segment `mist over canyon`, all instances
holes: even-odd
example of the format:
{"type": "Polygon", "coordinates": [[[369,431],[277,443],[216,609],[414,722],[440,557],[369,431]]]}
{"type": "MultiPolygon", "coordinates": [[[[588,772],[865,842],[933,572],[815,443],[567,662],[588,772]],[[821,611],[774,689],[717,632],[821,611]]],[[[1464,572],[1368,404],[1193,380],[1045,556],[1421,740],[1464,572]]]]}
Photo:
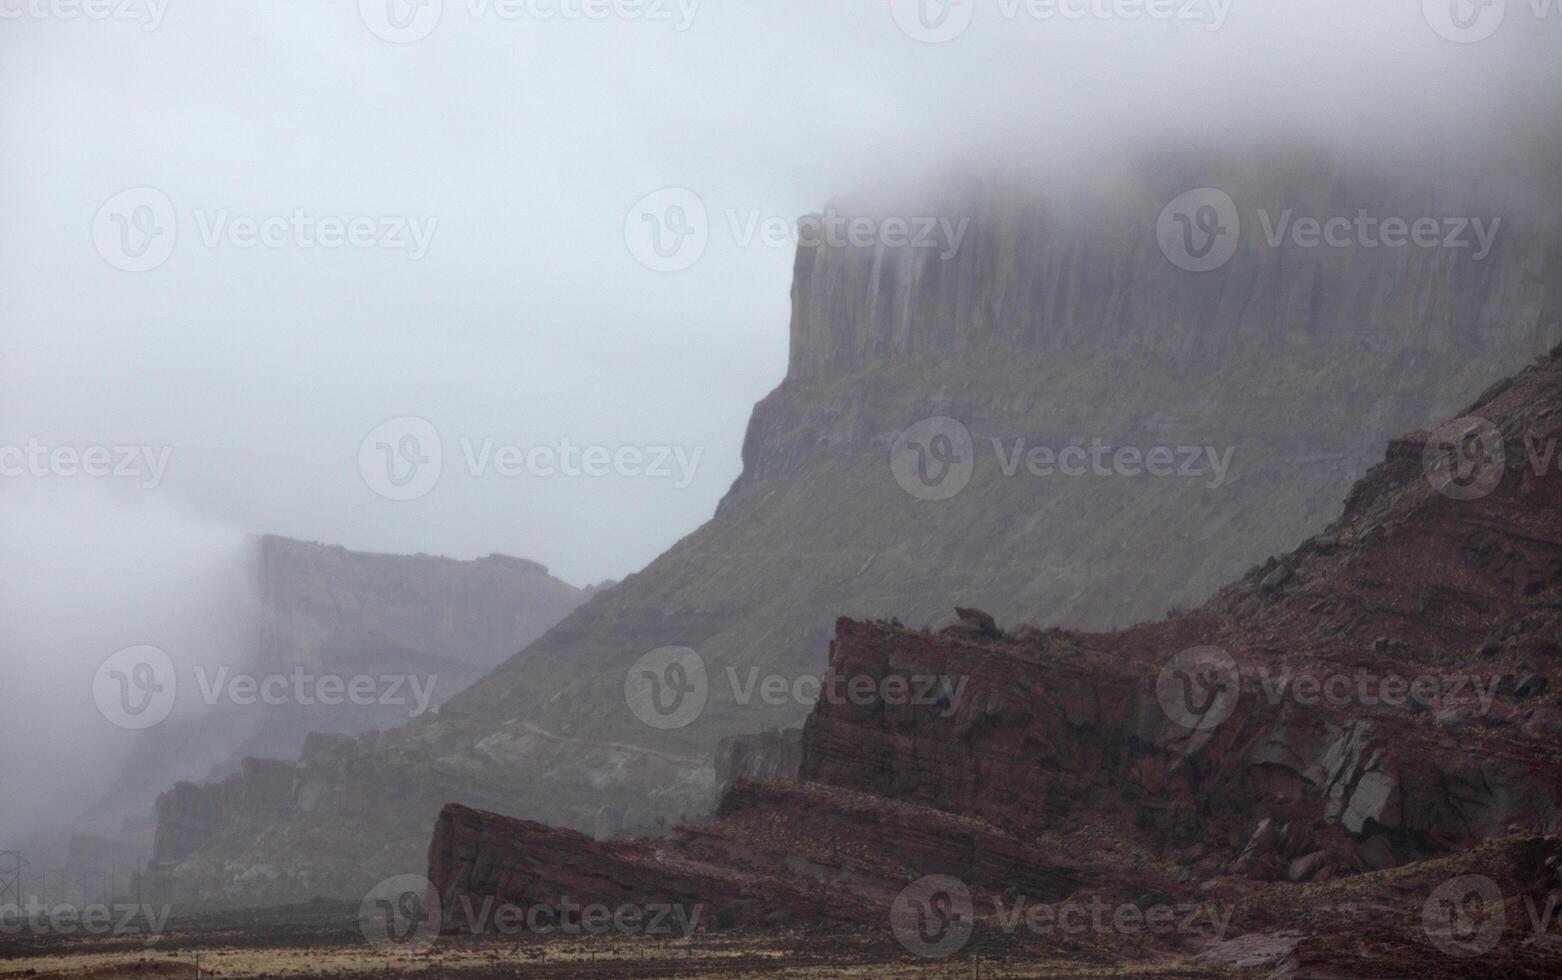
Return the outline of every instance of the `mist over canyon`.
{"type": "Polygon", "coordinates": [[[0,9],[6,193],[0,201],[0,975],[273,976],[791,974],[930,976],[941,970],[1202,976],[1554,975],[1562,888],[1558,367],[1562,364],[1562,4],[1545,0],[1253,3],[1236,0],[799,0],[790,4],[385,0],[259,6],[35,2],[0,9]],[[126,906],[148,923],[143,942],[33,912],[14,930],[11,901],[49,911],[126,906]],[[1044,929],[1089,906],[1141,922],[1180,909],[1189,929],[1044,929]],[[584,900],[610,911],[611,935],[548,930],[584,900]]]}

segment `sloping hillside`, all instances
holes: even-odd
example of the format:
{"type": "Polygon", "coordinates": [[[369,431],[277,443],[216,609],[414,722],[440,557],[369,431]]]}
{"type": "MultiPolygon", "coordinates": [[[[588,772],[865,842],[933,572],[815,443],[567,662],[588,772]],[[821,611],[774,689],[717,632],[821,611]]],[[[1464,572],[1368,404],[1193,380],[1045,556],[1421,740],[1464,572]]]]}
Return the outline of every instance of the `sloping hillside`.
{"type": "Polygon", "coordinates": [[[1352,492],[1341,520],[1188,616],[1103,635],[1028,628],[1008,636],[978,613],[936,635],[884,623],[838,622],[826,690],[804,727],[799,781],[736,782],[713,822],[679,827],[669,837],[600,844],[558,829],[451,805],[435,825],[428,878],[444,930],[483,931],[463,913],[486,899],[525,908],[594,903],[703,910],[708,929],[832,926],[897,939],[914,958],[1003,953],[1197,969],[1241,964],[1284,976],[1556,976],[1562,945],[1551,920],[1562,881],[1562,483],[1562,346],[1531,369],[1495,387],[1457,421],[1401,439],[1352,492]],[[954,696],[917,700],[921,677],[954,696]],[[1165,928],[1134,926],[1159,908],[1165,928]]]}

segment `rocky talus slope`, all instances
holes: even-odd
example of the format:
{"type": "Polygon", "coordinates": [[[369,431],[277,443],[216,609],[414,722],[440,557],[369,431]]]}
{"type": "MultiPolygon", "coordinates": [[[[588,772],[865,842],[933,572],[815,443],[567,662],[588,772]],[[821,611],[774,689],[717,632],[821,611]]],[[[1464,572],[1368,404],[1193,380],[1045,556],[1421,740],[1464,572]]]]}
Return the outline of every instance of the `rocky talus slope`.
{"type": "Polygon", "coordinates": [[[249,893],[253,867],[277,872],[276,887],[354,896],[381,877],[419,866],[428,824],[452,800],[606,836],[711,811],[717,796],[713,759],[723,738],[800,724],[819,674],[836,617],[899,617],[912,626],[938,626],[956,604],[987,608],[1002,621],[1097,629],[1121,627],[1203,602],[1224,583],[1337,517],[1340,501],[1395,435],[1439,421],[1562,337],[1561,239],[1535,203],[1496,179],[1421,177],[1290,152],[1127,166],[1091,185],[1045,193],[981,184],[910,210],[970,220],[958,250],[831,246],[799,248],[792,291],[791,352],[784,381],[754,409],[743,448],[744,470],[711,519],[640,572],[601,594],[427,719],[353,744],[353,764],[308,756],[293,766],[291,798],[269,823],[218,827],[182,862],[219,892],[249,893]],[[1267,243],[1258,214],[1353,215],[1364,206],[1381,215],[1478,214],[1502,218],[1491,253],[1477,260],[1472,249],[1309,248],[1267,243]],[[1157,216],[1170,199],[1198,185],[1223,186],[1243,210],[1242,240],[1227,264],[1196,274],[1172,264],[1157,243],[1157,216]],[[669,644],[693,649],[703,670],[704,709],[680,724],[648,723],[630,707],[625,680],[640,657],[669,644]],[[1032,449],[1171,450],[1176,473],[1033,473],[1024,462],[1032,449]],[[893,448],[954,465],[960,486],[919,484],[889,462],[893,448]],[[931,416],[954,420],[970,441],[956,446],[916,427],[931,416]],[[752,685],[775,676],[781,697],[752,685]]]}
{"type": "Polygon", "coordinates": [[[806,720],[798,780],[734,783],[714,820],[675,828],[670,836],[604,843],[561,829],[452,805],[436,821],[428,871],[446,931],[470,931],[481,900],[555,908],[561,903],[701,907],[706,928],[830,928],[894,936],[911,957],[960,955],[1087,956],[1099,965],[1191,975],[1230,967],[1272,977],[1556,976],[1562,958],[1562,746],[1562,346],[1520,375],[1489,390],[1454,424],[1400,438],[1350,494],[1342,517],[1184,616],[1106,634],[1024,628],[1008,634],[975,610],[938,634],[842,618],[830,651],[828,691],[806,720]],[[1161,931],[1131,924],[1151,908],[1172,908],[1161,931]],[[908,926],[905,915],[941,908],[945,919],[908,926]],[[1014,909],[1046,908],[1016,928],[1014,909]]]}

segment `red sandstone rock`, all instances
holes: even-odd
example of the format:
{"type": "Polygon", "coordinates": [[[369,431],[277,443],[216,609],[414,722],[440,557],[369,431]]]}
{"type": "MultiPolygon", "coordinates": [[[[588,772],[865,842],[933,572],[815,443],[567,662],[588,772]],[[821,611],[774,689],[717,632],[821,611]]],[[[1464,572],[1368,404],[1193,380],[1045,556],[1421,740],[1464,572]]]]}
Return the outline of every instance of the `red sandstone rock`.
{"type": "Polygon", "coordinates": [[[1461,976],[1462,967],[1426,926],[1447,881],[1475,873],[1501,891],[1503,929],[1480,963],[1491,975],[1554,974],[1562,955],[1552,937],[1523,935],[1524,908],[1547,904],[1558,887],[1562,776],[1546,710],[1519,703],[1512,677],[1559,666],[1521,652],[1562,628],[1562,473],[1537,479],[1522,466],[1522,439],[1562,439],[1562,358],[1555,355],[1480,406],[1512,443],[1507,470],[1489,497],[1457,501],[1436,493],[1422,471],[1422,439],[1402,440],[1352,493],[1324,548],[1312,541],[1283,561],[1290,574],[1275,586],[1273,562],[1222,593],[1200,612],[1107,635],[1029,634],[1023,642],[971,629],[934,635],[883,623],[838,622],[825,686],[861,675],[926,697],[821,698],[803,729],[801,783],[734,782],[714,822],[679,828],[670,838],[612,843],[452,806],[441,815],[429,861],[447,912],[465,896],[510,901],[699,901],[719,906],[716,925],[852,922],[879,927],[898,890],[928,874],[958,877],[979,900],[1024,893],[1048,904],[1139,893],[1227,900],[1242,910],[1237,937],[1098,938],[1103,949],[1207,949],[1210,962],[1272,966],[1278,975],[1400,975],[1413,962],[1419,976],[1461,976]],[[1230,659],[1180,660],[1185,651],[1211,648],[1230,659]],[[1476,655],[1482,637],[1502,636],[1501,649],[1476,655]],[[1397,697],[1384,678],[1406,681],[1397,697]]]}

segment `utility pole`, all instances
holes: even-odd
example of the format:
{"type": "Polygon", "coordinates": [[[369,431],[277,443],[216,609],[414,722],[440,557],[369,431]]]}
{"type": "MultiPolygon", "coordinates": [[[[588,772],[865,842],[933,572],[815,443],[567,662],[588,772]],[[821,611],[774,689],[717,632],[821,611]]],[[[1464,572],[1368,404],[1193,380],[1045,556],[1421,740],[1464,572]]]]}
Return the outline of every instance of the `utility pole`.
{"type": "Polygon", "coordinates": [[[22,891],[23,885],[22,870],[29,865],[22,857],[19,850],[0,851],[0,906],[5,904],[7,895],[12,896],[16,905],[20,906],[23,900],[22,891]]]}

